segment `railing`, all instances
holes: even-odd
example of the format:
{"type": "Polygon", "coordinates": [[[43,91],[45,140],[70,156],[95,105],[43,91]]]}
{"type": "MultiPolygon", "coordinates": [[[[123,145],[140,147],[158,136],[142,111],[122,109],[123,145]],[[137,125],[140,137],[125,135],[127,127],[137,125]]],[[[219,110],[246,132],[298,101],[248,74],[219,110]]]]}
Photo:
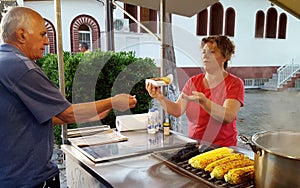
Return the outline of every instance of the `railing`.
{"type": "Polygon", "coordinates": [[[294,64],[293,60],[292,58],[292,62],[289,64],[284,65],[277,69],[278,78],[277,87],[278,88],[288,80],[295,75],[295,73],[299,71],[300,69],[300,64],[294,64]]]}
{"type": "Polygon", "coordinates": [[[269,79],[267,78],[254,78],[250,79],[244,79],[244,85],[245,89],[250,89],[259,88],[263,85],[264,85],[265,82],[268,82],[269,79]]]}

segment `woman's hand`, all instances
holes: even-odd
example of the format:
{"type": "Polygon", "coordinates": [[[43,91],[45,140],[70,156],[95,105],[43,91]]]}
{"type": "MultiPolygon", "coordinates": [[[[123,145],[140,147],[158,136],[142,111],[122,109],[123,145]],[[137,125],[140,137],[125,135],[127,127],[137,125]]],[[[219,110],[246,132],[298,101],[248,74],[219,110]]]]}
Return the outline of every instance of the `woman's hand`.
{"type": "Polygon", "coordinates": [[[200,103],[201,105],[205,104],[208,99],[206,97],[202,92],[193,91],[192,93],[193,94],[189,96],[183,93],[182,95],[182,99],[190,101],[194,101],[200,103]]]}
{"type": "Polygon", "coordinates": [[[149,82],[146,86],[146,89],[151,97],[154,98],[162,98],[163,96],[161,93],[160,87],[157,87],[150,83],[149,82]]]}

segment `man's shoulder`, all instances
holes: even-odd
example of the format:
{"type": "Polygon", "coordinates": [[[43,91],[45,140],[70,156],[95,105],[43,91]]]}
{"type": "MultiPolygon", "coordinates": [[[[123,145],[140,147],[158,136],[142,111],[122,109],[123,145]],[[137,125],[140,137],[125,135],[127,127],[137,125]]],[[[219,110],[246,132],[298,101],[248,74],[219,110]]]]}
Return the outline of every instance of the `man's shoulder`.
{"type": "Polygon", "coordinates": [[[31,60],[22,54],[19,53],[14,51],[0,51],[0,71],[1,77],[6,77],[7,79],[16,80],[17,80],[24,75],[30,71],[28,70],[38,69],[38,65],[37,65],[31,60]]]}
{"type": "Polygon", "coordinates": [[[5,64],[6,67],[13,66],[18,66],[18,67],[26,65],[24,66],[28,69],[38,68],[37,67],[37,65],[30,59],[12,46],[10,45],[1,45],[0,50],[0,55],[1,63],[5,64]]]}
{"type": "Polygon", "coordinates": [[[34,61],[31,60],[27,57],[21,54],[16,54],[16,55],[25,65],[28,69],[32,69],[37,68],[37,66],[34,62],[34,61]]]}

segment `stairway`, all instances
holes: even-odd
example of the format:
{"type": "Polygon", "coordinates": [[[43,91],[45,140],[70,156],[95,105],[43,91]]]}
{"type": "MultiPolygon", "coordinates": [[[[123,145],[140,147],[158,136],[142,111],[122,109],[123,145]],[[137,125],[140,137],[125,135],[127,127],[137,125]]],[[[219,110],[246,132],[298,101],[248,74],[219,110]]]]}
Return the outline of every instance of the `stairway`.
{"type": "Polygon", "coordinates": [[[277,84],[278,86],[278,75],[279,74],[275,73],[271,76],[273,77],[267,81],[269,82],[265,82],[264,85],[260,86],[260,89],[273,91],[277,91],[278,89],[277,84]]]}
{"type": "Polygon", "coordinates": [[[300,79],[300,64],[294,64],[292,59],[292,63],[284,65],[277,69],[277,72],[273,74],[271,79],[269,79],[267,83],[266,81],[260,88],[264,90],[271,90],[275,91],[282,90],[289,88],[295,88],[295,82],[299,77],[300,79]]]}

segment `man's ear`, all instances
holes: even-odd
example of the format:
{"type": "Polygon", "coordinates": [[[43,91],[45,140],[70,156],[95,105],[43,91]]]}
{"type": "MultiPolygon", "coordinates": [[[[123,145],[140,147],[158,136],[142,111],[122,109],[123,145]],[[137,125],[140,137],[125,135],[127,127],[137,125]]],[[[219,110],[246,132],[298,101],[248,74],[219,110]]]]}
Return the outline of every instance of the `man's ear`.
{"type": "Polygon", "coordinates": [[[16,33],[17,41],[23,44],[25,43],[26,39],[26,34],[24,30],[25,29],[20,28],[18,29],[17,29],[16,33]]]}

